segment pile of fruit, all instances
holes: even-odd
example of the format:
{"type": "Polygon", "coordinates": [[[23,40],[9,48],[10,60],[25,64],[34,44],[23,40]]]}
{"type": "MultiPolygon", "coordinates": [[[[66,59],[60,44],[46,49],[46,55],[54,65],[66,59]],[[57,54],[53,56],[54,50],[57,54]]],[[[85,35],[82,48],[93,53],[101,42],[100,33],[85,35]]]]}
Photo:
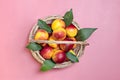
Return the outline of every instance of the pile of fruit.
{"type": "MultiPolygon", "coordinates": [[[[65,22],[61,19],[55,19],[51,24],[51,26],[49,23],[49,26],[52,30],[53,31],[49,34],[46,30],[42,29],[38,29],[35,35],[34,39],[37,40],[42,40],[57,41],[76,41],[75,35],[76,36],[78,31],[76,27],[74,25],[70,24],[70,25],[66,27],[65,22]]],[[[43,47],[40,51],[40,55],[45,59],[51,59],[56,63],[63,63],[66,59],[66,53],[69,51],[73,52],[74,55],[74,51],[72,49],[76,47],[76,44],[64,44],[48,43],[49,44],[44,43],[40,45],[43,47]]]]}
{"type": "Polygon", "coordinates": [[[56,64],[60,64],[65,62],[68,61],[72,61],[70,62],[74,63],[79,61],[77,56],[75,55],[78,54],[74,52],[75,47],[76,49],[77,44],[69,44],[69,41],[73,41],[75,42],[80,41],[84,41],[97,29],[95,28],[85,28],[78,30],[77,27],[72,24],[73,20],[73,16],[72,9],[69,11],[67,11],[63,17],[63,19],[54,19],[51,24],[48,24],[44,21],[40,19],[38,20],[38,24],[37,24],[39,27],[35,33],[33,39],[33,40],[37,42],[29,42],[29,45],[28,43],[27,48],[33,51],[39,51],[39,53],[45,60],[43,64],[42,63],[41,71],[46,71],[52,69],[56,64]],[[60,44],[53,42],[55,43],[39,43],[36,41],[41,41],[39,40],[44,41],[68,41],[68,43],[58,43],[60,44]]]}

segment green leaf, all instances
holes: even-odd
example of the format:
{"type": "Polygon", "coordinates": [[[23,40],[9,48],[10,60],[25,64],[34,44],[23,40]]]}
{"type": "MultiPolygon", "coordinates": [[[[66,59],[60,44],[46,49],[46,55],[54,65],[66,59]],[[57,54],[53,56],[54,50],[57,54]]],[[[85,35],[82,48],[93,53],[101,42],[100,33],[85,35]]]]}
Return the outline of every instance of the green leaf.
{"type": "Polygon", "coordinates": [[[44,21],[40,19],[39,18],[37,25],[38,23],[39,28],[42,29],[46,30],[48,33],[51,33],[52,31],[51,27],[48,26],[45,21],[44,21]]]}
{"type": "Polygon", "coordinates": [[[78,58],[72,53],[71,52],[67,52],[66,55],[68,59],[69,59],[74,63],[75,62],[79,62],[78,58]]]}
{"type": "Polygon", "coordinates": [[[72,8],[69,12],[68,10],[63,17],[65,22],[66,26],[68,26],[72,23],[73,19],[73,15],[72,8]]]}
{"type": "Polygon", "coordinates": [[[30,42],[26,47],[27,48],[34,51],[37,51],[42,49],[42,47],[38,44],[34,42],[30,42]]]}
{"type": "Polygon", "coordinates": [[[83,28],[79,30],[77,36],[76,37],[77,41],[84,41],[88,39],[97,28],[83,28]]]}
{"type": "Polygon", "coordinates": [[[47,71],[52,69],[55,65],[55,63],[51,60],[45,60],[43,64],[42,65],[40,70],[43,71],[47,71]]]}

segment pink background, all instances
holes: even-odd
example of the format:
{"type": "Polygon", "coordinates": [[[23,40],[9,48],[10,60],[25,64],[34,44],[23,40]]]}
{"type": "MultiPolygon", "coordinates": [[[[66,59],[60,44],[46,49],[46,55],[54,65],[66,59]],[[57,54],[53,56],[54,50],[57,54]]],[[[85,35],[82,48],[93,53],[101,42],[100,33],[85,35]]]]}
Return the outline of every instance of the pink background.
{"type": "Polygon", "coordinates": [[[120,0],[0,0],[0,54],[0,80],[120,80],[120,0]],[[80,58],[80,62],[75,64],[74,65],[64,69],[56,70],[52,70],[44,73],[39,71],[40,65],[40,64],[35,61],[28,50],[25,48],[28,38],[29,33],[32,27],[36,22],[38,18],[42,18],[51,15],[63,15],[66,11],[70,9],[71,7],[73,10],[74,16],[74,20],[77,21],[82,28],[89,27],[94,27],[99,29],[87,40],[90,44],[90,46],[86,47],[85,54],[85,55],[80,58]]]}

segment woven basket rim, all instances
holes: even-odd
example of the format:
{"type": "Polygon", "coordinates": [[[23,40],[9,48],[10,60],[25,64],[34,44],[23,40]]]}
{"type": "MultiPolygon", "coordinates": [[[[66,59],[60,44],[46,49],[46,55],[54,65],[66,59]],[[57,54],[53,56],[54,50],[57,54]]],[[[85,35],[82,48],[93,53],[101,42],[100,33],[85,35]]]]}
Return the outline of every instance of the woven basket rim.
{"type": "MultiPolygon", "coordinates": [[[[29,38],[29,42],[45,43],[53,43],[62,44],[67,44],[65,43],[67,42],[61,41],[55,41],[41,40],[35,40],[33,39],[34,35],[38,29],[38,25],[36,23],[31,30],[30,33],[29,38]]],[[[80,47],[80,51],[79,49],[76,56],[79,58],[83,55],[84,51],[84,44],[88,44],[87,43],[86,41],[74,41],[76,42],[72,41],[70,42],[69,40],[67,43],[75,44],[78,44],[78,47],[80,47]]],[[[41,63],[42,65],[45,60],[39,53],[39,51],[33,51],[31,50],[32,55],[34,58],[35,59],[40,63],[41,63]]],[[[53,67],[56,68],[64,68],[69,66],[73,64],[71,61],[66,61],[68,62],[64,62],[60,64],[57,64],[53,67]]],[[[43,19],[42,20],[46,22],[50,20],[56,19],[60,18],[58,19],[63,19],[63,17],[61,16],[49,16],[43,19]]],[[[78,24],[74,21],[72,23],[79,31],[80,28],[78,24]]]]}

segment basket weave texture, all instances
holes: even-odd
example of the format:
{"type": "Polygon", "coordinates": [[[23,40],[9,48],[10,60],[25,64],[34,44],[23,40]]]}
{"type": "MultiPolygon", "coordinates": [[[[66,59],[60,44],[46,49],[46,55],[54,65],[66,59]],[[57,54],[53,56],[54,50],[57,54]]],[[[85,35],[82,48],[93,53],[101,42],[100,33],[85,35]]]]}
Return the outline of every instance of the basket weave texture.
{"type": "MultiPolygon", "coordinates": [[[[77,44],[77,46],[78,47],[74,48],[74,51],[76,55],[78,58],[82,56],[83,55],[86,42],[87,41],[53,41],[43,40],[39,40],[35,41],[34,38],[34,36],[36,32],[37,31],[39,26],[36,24],[35,24],[32,29],[29,36],[29,42],[45,43],[49,43],[64,44],[77,44]]],[[[42,63],[46,60],[39,54],[39,51],[33,51],[31,50],[32,55],[39,63],[44,64],[42,63]]],[[[42,20],[44,21],[48,24],[52,23],[53,20],[58,19],[63,19],[63,17],[61,16],[50,16],[42,20]]],[[[64,68],[69,66],[73,64],[71,61],[68,61],[64,62],[60,64],[57,64],[53,67],[56,68],[64,68]]],[[[74,21],[72,23],[79,31],[80,28],[78,24],[74,21]]]]}

